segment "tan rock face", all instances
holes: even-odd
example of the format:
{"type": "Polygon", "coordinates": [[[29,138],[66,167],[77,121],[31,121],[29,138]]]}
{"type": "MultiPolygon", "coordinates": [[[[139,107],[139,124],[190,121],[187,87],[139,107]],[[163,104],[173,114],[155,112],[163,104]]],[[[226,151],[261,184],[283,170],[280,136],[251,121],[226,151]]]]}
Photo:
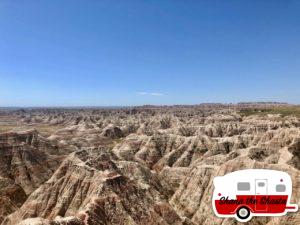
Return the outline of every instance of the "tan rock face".
{"type": "MultiPolygon", "coordinates": [[[[212,182],[214,177],[224,175],[233,171],[250,168],[263,168],[287,171],[293,179],[293,195],[291,202],[300,204],[300,123],[298,118],[275,115],[261,115],[241,116],[235,107],[215,105],[208,106],[147,108],[99,110],[92,109],[56,110],[38,110],[11,112],[22,126],[42,127],[51,126],[46,139],[38,131],[0,133],[0,224],[5,225],[66,225],[108,225],[119,224],[134,225],[138,224],[189,225],[223,225],[240,224],[234,219],[219,219],[213,214],[211,201],[214,188],[212,182]],[[52,131],[53,127],[59,127],[52,131]]],[[[252,225],[291,225],[300,224],[300,212],[281,217],[255,217],[245,224],[252,225]]]]}
{"type": "Polygon", "coordinates": [[[59,149],[55,146],[52,145],[39,136],[36,131],[26,131],[28,132],[10,133],[6,133],[0,134],[0,202],[1,200],[0,209],[0,221],[2,221],[4,217],[18,209],[25,201],[28,195],[31,193],[43,183],[50,178],[58,166],[63,156],[57,155],[50,155],[50,153],[59,153],[59,149]]]}
{"type": "Polygon", "coordinates": [[[17,133],[5,133],[0,135],[0,177],[9,178],[15,181],[15,183],[21,186],[27,194],[29,194],[38,187],[50,177],[58,166],[63,157],[60,155],[59,150],[56,146],[52,145],[41,137],[40,138],[36,131],[27,131],[29,132],[17,133]]]}
{"type": "Polygon", "coordinates": [[[12,180],[12,179],[0,177],[0,222],[2,222],[5,216],[6,216],[12,213],[22,206],[22,205],[25,201],[27,197],[26,194],[23,189],[12,180]]]}
{"type": "Polygon", "coordinates": [[[147,168],[136,168],[129,165],[124,165],[120,168],[117,167],[117,162],[114,162],[111,155],[103,149],[87,149],[72,154],[64,161],[51,178],[32,194],[20,209],[6,219],[2,224],[16,224],[23,219],[38,216],[52,221],[58,216],[75,216],[87,224],[116,224],[122,222],[126,224],[181,224],[181,219],[165,199],[158,189],[153,183],[158,182],[147,168]],[[137,183],[134,179],[130,179],[121,171],[123,170],[128,173],[128,169],[150,179],[145,179],[145,184],[137,183]]]}

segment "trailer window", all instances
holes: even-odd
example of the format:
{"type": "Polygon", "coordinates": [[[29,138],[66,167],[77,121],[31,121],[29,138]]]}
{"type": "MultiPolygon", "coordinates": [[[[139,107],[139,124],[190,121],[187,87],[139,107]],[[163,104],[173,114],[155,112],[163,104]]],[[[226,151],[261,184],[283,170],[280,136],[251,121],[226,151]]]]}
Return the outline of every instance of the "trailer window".
{"type": "Polygon", "coordinates": [[[237,184],[237,190],[240,191],[250,191],[250,183],[248,182],[240,182],[238,183],[237,184]]]}
{"type": "Polygon", "coordinates": [[[276,184],[276,192],[285,192],[286,190],[286,186],[282,184],[278,184],[277,186],[276,184]]]}
{"type": "Polygon", "coordinates": [[[264,187],[265,185],[265,183],[263,182],[259,182],[258,185],[260,187],[264,187]]]}

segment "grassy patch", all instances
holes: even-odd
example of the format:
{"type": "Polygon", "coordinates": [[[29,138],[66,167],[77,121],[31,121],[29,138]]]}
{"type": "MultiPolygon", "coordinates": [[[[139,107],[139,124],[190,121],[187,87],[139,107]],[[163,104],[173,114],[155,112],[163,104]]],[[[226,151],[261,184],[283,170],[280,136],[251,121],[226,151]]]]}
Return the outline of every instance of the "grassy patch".
{"type": "Polygon", "coordinates": [[[57,130],[60,128],[62,128],[62,126],[52,125],[41,124],[33,125],[29,125],[11,124],[0,124],[0,133],[8,132],[12,130],[17,131],[22,131],[31,129],[35,129],[44,136],[46,136],[46,137],[52,134],[57,130]]]}
{"type": "Polygon", "coordinates": [[[63,128],[64,127],[60,125],[56,125],[40,124],[36,124],[32,125],[26,126],[26,128],[31,129],[35,129],[41,134],[46,137],[49,136],[54,133],[59,129],[63,128]]]}
{"type": "Polygon", "coordinates": [[[13,129],[14,128],[16,127],[13,125],[0,125],[0,133],[8,132],[9,131],[13,129]]]}
{"type": "Polygon", "coordinates": [[[300,106],[280,106],[276,107],[260,108],[248,108],[242,109],[241,108],[240,113],[242,116],[259,115],[264,116],[264,115],[271,114],[281,114],[283,117],[288,116],[295,116],[299,118],[300,118],[300,106]]]}

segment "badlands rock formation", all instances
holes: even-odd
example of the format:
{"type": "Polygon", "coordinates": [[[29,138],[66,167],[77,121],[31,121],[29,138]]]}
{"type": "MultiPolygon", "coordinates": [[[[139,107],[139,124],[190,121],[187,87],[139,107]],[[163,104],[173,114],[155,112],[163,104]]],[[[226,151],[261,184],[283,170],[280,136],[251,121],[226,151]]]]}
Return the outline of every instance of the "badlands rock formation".
{"type": "MultiPolygon", "coordinates": [[[[1,112],[0,125],[10,120],[9,130],[0,135],[0,224],[5,225],[99,225],[119,224],[142,225],[146,224],[179,225],[221,225],[240,224],[234,219],[220,219],[215,216],[212,209],[213,178],[237,170],[249,168],[265,168],[286,171],[293,177],[293,194],[291,202],[300,204],[300,120],[292,115],[286,115],[262,113],[244,114],[239,105],[201,105],[203,106],[144,107],[117,109],[34,109],[7,111],[1,112]]],[[[300,224],[300,213],[290,213],[283,217],[255,217],[246,224],[261,225],[300,224]]],[[[258,107],[257,111],[261,112],[261,105],[247,105],[242,107],[258,107]]]]}
{"type": "Polygon", "coordinates": [[[0,217],[0,221],[2,221],[3,217],[11,213],[23,204],[27,197],[30,194],[43,183],[49,179],[57,168],[64,157],[61,155],[57,146],[53,145],[39,135],[37,131],[33,130],[18,133],[10,132],[0,134],[0,198],[1,204],[0,217]]]}

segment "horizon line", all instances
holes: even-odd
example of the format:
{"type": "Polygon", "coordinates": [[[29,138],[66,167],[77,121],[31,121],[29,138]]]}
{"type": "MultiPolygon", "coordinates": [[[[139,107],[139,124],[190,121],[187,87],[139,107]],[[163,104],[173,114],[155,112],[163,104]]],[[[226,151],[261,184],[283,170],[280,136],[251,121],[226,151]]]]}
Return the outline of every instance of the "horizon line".
{"type": "Polygon", "coordinates": [[[253,104],[259,104],[264,105],[262,104],[285,105],[293,105],[295,106],[300,105],[300,103],[279,102],[273,101],[252,101],[254,102],[248,101],[244,101],[246,102],[235,102],[237,103],[229,102],[225,102],[227,103],[221,102],[206,102],[191,104],[151,104],[131,105],[90,105],[84,106],[84,105],[64,106],[57,106],[53,105],[47,106],[0,106],[0,108],[127,108],[134,107],[153,106],[161,107],[166,106],[191,106],[206,105],[204,104],[211,105],[232,105],[253,104]]]}

